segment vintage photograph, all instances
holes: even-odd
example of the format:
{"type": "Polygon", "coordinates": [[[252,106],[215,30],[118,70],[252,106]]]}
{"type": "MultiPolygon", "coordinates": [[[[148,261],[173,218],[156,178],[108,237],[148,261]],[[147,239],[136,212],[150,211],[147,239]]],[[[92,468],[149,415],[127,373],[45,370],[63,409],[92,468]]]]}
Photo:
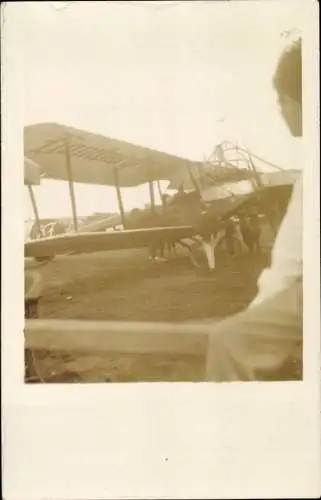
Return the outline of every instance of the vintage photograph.
{"type": "Polygon", "coordinates": [[[30,2],[25,6],[23,88],[25,216],[24,222],[25,316],[25,383],[204,382],[298,381],[303,379],[302,246],[302,82],[304,41],[299,17],[287,2],[274,2],[262,10],[255,1],[240,18],[240,2],[226,2],[196,2],[195,15],[187,14],[185,2],[134,2],[124,7],[123,2],[30,2]]]}

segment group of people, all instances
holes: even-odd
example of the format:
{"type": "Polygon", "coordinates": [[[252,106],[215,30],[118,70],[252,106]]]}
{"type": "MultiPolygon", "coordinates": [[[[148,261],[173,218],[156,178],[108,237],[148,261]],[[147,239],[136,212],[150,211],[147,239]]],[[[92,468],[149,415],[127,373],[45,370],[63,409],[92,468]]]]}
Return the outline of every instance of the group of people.
{"type": "Polygon", "coordinates": [[[245,248],[250,254],[255,253],[259,253],[261,249],[261,244],[260,240],[261,236],[261,223],[259,214],[255,213],[251,214],[241,214],[236,217],[230,217],[222,223],[224,233],[224,237],[226,244],[226,248],[231,255],[231,256],[235,256],[239,249],[242,254],[245,248]]]}
{"type": "MultiPolygon", "coordinates": [[[[214,271],[215,267],[215,251],[220,246],[225,246],[226,251],[230,254],[232,258],[247,251],[251,254],[260,252],[261,248],[260,240],[261,234],[261,223],[258,213],[240,214],[236,217],[218,218],[212,208],[210,203],[202,203],[198,212],[192,224],[195,230],[196,241],[202,245],[205,254],[209,269],[214,271]]],[[[176,254],[177,245],[179,244],[189,250],[190,256],[194,265],[198,266],[194,252],[195,244],[188,245],[188,242],[171,240],[160,235],[150,247],[150,259],[154,261],[165,261],[171,256],[176,254]]],[[[155,212],[151,221],[151,226],[161,227],[165,225],[172,225],[164,219],[166,209],[165,207],[162,213],[155,212]]]]}
{"type": "Polygon", "coordinates": [[[226,249],[233,258],[237,253],[243,253],[245,248],[251,253],[259,252],[261,248],[260,242],[261,232],[261,225],[259,213],[244,213],[237,216],[217,217],[211,210],[210,204],[206,204],[200,216],[199,221],[196,225],[195,229],[202,238],[204,242],[215,242],[215,246],[225,243],[226,249]]]}
{"type": "Polygon", "coordinates": [[[260,243],[261,229],[260,218],[257,213],[249,214],[241,214],[237,217],[233,216],[224,218],[217,217],[213,212],[209,203],[205,203],[195,228],[197,233],[200,235],[203,248],[206,256],[209,269],[214,271],[215,267],[215,254],[218,247],[224,245],[227,252],[234,258],[238,254],[242,254],[247,250],[250,254],[260,252],[261,247],[260,243]]]}

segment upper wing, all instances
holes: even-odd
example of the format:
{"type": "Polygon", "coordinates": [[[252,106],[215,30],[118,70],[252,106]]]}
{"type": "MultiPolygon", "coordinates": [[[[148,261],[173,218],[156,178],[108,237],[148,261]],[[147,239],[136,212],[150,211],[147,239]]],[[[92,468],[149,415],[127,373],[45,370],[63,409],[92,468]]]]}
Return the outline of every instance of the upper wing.
{"type": "Polygon", "coordinates": [[[73,181],[88,184],[115,186],[116,178],[119,185],[125,187],[134,187],[151,181],[162,180],[170,180],[175,173],[186,170],[186,164],[192,166],[199,163],[180,157],[95,134],[54,123],[40,123],[24,127],[24,145],[25,155],[41,165],[45,177],[50,179],[69,180],[69,171],[67,167],[67,155],[70,161],[73,181]]]}

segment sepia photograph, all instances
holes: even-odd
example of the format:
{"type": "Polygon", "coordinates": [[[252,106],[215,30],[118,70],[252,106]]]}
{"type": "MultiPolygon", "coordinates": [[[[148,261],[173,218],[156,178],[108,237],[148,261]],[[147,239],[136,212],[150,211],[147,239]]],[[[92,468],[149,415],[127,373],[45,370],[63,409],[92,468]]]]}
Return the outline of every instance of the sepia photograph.
{"type": "Polygon", "coordinates": [[[131,2],[124,7],[123,2],[27,2],[24,30],[22,82],[24,173],[24,277],[25,281],[24,382],[28,384],[67,384],[141,382],[286,382],[303,380],[303,327],[302,178],[303,98],[304,38],[299,15],[290,15],[282,2],[274,2],[274,8],[249,10],[240,19],[238,2],[226,2],[199,2],[198,16],[185,15],[183,2],[131,2]]]}
{"type": "Polygon", "coordinates": [[[318,4],[312,0],[233,0],[229,1],[113,1],[3,2],[1,6],[2,270],[2,311],[1,360],[4,458],[2,470],[4,498],[8,500],[163,498],[316,498],[320,496],[320,294],[319,213],[320,209],[318,4]]]}

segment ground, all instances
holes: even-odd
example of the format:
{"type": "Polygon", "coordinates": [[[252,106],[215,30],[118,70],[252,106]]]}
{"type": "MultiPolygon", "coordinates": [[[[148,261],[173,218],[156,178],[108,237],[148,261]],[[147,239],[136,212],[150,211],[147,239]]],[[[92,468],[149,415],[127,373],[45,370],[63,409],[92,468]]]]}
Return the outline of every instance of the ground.
{"type": "MultiPolygon", "coordinates": [[[[148,260],[147,250],[108,252],[59,258],[48,265],[44,272],[45,286],[43,296],[40,302],[39,315],[43,318],[60,318],[135,321],[158,321],[175,322],[212,319],[215,321],[244,309],[255,295],[257,279],[261,271],[268,264],[269,257],[267,251],[255,256],[243,255],[233,259],[223,251],[218,257],[215,273],[208,273],[205,268],[197,269],[192,266],[186,255],[180,255],[167,263],[154,263],[148,260]]],[[[133,355],[118,354],[104,355],[92,353],[86,356],[75,353],[58,353],[51,355],[47,352],[37,353],[37,366],[46,381],[57,382],[79,381],[86,382],[147,380],[176,381],[203,380],[204,360],[195,356],[133,355]]]]}
{"type": "Polygon", "coordinates": [[[148,260],[146,250],[137,251],[107,252],[63,258],[52,262],[44,271],[45,287],[40,307],[40,316],[46,318],[61,318],[134,321],[182,321],[215,317],[224,317],[243,309],[255,295],[258,275],[269,260],[265,252],[258,256],[244,255],[233,260],[227,255],[220,255],[215,272],[209,275],[204,268],[195,269],[184,255],[165,263],[154,263],[148,260]]]}

